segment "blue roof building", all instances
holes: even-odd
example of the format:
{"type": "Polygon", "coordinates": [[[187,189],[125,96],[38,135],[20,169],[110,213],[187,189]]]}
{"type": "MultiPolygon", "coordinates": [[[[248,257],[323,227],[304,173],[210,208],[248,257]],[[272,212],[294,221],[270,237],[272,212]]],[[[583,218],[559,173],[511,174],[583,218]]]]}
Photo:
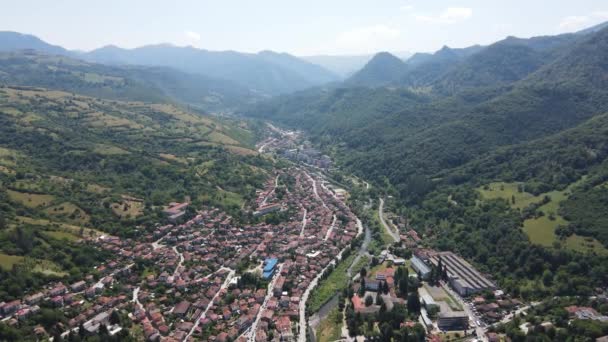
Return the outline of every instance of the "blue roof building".
{"type": "Polygon", "coordinates": [[[278,264],[278,259],[274,258],[269,258],[264,261],[263,276],[264,279],[269,279],[273,274],[276,268],[277,262],[278,264]]]}

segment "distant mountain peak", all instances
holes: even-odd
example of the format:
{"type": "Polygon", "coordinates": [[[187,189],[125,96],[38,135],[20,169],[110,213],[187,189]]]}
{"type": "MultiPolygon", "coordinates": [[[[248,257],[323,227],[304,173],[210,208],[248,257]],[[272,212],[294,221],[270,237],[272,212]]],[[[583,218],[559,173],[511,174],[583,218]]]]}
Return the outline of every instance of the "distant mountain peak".
{"type": "Polygon", "coordinates": [[[375,55],[360,71],[356,73],[349,79],[345,82],[362,86],[381,86],[389,84],[397,80],[405,70],[406,66],[402,60],[389,52],[380,52],[375,55]]]}

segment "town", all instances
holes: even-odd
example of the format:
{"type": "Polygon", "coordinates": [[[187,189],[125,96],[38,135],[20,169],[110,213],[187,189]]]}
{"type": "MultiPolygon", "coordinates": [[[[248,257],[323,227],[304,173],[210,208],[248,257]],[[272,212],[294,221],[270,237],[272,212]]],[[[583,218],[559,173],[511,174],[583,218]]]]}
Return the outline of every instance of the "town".
{"type": "MultiPolygon", "coordinates": [[[[138,238],[124,239],[109,235],[83,237],[83,242],[112,253],[113,259],[97,267],[94,273],[70,284],[54,283],[19,300],[0,303],[1,322],[10,326],[21,325],[44,307],[60,308],[68,319],[60,334],[50,334],[40,324],[32,328],[40,340],[104,334],[117,337],[127,327],[141,339],[151,341],[291,341],[326,340],[317,331],[330,310],[339,310],[343,320],[336,324],[340,340],[361,341],[367,336],[378,334],[389,340],[381,324],[388,316],[398,320],[397,327],[422,340],[439,341],[458,339],[505,342],[507,337],[494,329],[521,315],[538,303],[526,303],[503,292],[489,276],[479,271],[465,259],[449,251],[439,251],[428,248],[422,235],[407,224],[406,218],[384,211],[384,200],[380,199],[377,209],[366,204],[367,210],[377,210],[378,226],[389,239],[376,254],[369,247],[371,236],[370,222],[362,222],[348,204],[349,192],[327,180],[325,173],[332,163],[309,147],[302,149],[302,155],[295,147],[300,146],[298,134],[273,128],[275,134],[260,144],[260,152],[273,153],[294,161],[288,166],[274,171],[251,205],[251,216],[256,223],[242,224],[220,209],[211,207],[191,208],[190,202],[168,203],[164,209],[165,221],[143,229],[138,238]],[[350,259],[345,295],[337,293],[324,303],[319,312],[311,312],[307,306],[311,295],[327,281],[327,276],[345,261],[345,255],[354,255],[359,262],[350,259]],[[356,264],[362,268],[350,272],[356,264]]],[[[567,306],[570,317],[597,320],[608,320],[593,309],[585,306],[567,306]]],[[[527,322],[519,328],[525,331],[534,328],[527,322]]],[[[542,322],[544,328],[553,327],[553,322],[542,322]]]]}
{"type": "MultiPolygon", "coordinates": [[[[275,338],[290,340],[306,331],[304,315],[306,299],[322,271],[339,258],[341,254],[362,231],[361,224],[343,201],[321,184],[323,180],[303,169],[293,167],[278,172],[256,198],[255,216],[276,215],[283,219],[275,223],[260,222],[254,225],[238,225],[225,213],[215,208],[198,208],[196,216],[181,224],[169,224],[152,227],[137,239],[122,239],[108,235],[84,239],[89,243],[112,252],[116,259],[97,268],[99,279],[89,276],[73,284],[53,283],[44,290],[30,294],[22,299],[0,304],[1,320],[9,325],[16,325],[38,311],[42,303],[63,309],[69,321],[62,336],[67,337],[71,332],[97,334],[102,328],[112,335],[121,332],[120,320],[113,319],[113,312],[126,310],[134,325],[139,326],[146,340],[180,341],[191,340],[235,340],[264,341],[275,338]],[[279,181],[286,185],[278,190],[279,181]]],[[[189,203],[171,203],[165,210],[168,221],[179,221],[189,203]]],[[[35,330],[42,339],[48,333],[39,325],[35,330]]]]}

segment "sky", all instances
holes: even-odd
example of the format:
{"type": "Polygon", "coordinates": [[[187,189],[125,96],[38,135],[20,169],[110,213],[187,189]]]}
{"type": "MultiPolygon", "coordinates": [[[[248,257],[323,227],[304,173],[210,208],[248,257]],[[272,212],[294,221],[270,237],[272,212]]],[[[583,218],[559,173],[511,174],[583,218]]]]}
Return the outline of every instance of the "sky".
{"type": "Polygon", "coordinates": [[[508,36],[527,37],[572,32],[608,20],[608,1],[604,0],[344,0],[217,0],[7,0],[0,0],[0,29],[36,35],[47,42],[71,49],[87,51],[111,44],[128,49],[149,44],[168,43],[180,46],[190,46],[211,50],[233,50],[245,52],[272,50],[302,56],[323,54],[336,55],[372,54],[380,51],[403,52],[432,52],[446,45],[452,47],[464,47],[476,44],[489,44],[508,36]]]}

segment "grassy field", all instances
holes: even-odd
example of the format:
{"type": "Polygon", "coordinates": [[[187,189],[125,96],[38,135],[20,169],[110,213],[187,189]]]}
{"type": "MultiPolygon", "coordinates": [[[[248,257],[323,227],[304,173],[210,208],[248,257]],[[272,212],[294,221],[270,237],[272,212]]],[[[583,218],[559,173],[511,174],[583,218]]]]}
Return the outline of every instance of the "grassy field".
{"type": "Polygon", "coordinates": [[[239,145],[238,141],[224,134],[217,131],[214,131],[208,135],[207,138],[212,142],[214,142],[227,145],[239,145]]]}
{"type": "MultiPolygon", "coordinates": [[[[564,226],[569,223],[557,213],[561,202],[566,199],[573,188],[585,180],[583,177],[582,179],[572,184],[562,191],[553,191],[541,194],[537,196],[526,192],[518,192],[519,183],[511,183],[497,182],[481,187],[477,189],[484,199],[506,199],[514,209],[522,209],[534,203],[540,203],[546,195],[552,200],[536,209],[545,215],[537,218],[531,218],[524,221],[523,231],[527,234],[532,243],[541,245],[547,247],[552,247],[554,243],[559,241],[554,231],[561,225],[564,226]],[[513,203],[513,197],[516,201],[513,203]]],[[[607,255],[608,251],[600,242],[592,238],[586,238],[574,235],[560,243],[564,247],[583,252],[592,251],[607,255]]]]}
{"type": "Polygon", "coordinates": [[[68,274],[62,270],[60,266],[51,261],[47,260],[42,260],[30,258],[26,258],[22,256],[17,256],[0,253],[0,267],[5,270],[11,270],[14,264],[23,264],[33,272],[48,275],[64,276],[68,274]]]}
{"type": "Polygon", "coordinates": [[[107,192],[111,190],[110,188],[104,187],[97,184],[90,183],[86,185],[86,190],[92,193],[101,194],[105,192],[107,192]]]}
{"type": "Polygon", "coordinates": [[[77,236],[80,234],[81,228],[86,236],[91,236],[91,234],[95,236],[99,236],[105,234],[98,230],[91,228],[87,228],[75,225],[43,219],[35,219],[27,217],[21,216],[16,216],[17,223],[22,223],[29,224],[42,227],[42,228],[53,227],[51,228],[68,232],[77,236]]]}
{"type": "Polygon", "coordinates": [[[99,154],[108,156],[117,155],[129,154],[129,152],[123,149],[116,146],[101,144],[97,144],[93,150],[94,152],[99,154]]]}
{"type": "Polygon", "coordinates": [[[217,196],[218,197],[210,197],[207,193],[198,197],[202,201],[208,201],[214,204],[224,207],[237,207],[242,208],[245,202],[242,196],[236,193],[224,190],[219,190],[217,196]]]}
{"type": "Polygon", "coordinates": [[[0,253],[0,267],[5,270],[11,270],[14,264],[21,263],[24,259],[24,257],[20,256],[16,256],[4,254],[0,253]]]}
{"type": "Polygon", "coordinates": [[[503,199],[508,200],[513,208],[522,209],[533,203],[538,202],[543,199],[526,192],[519,192],[518,188],[522,183],[515,183],[495,182],[479,188],[477,189],[481,194],[484,199],[503,199]],[[515,203],[511,203],[513,196],[515,199],[515,203]]]}
{"type": "Polygon", "coordinates": [[[174,161],[178,162],[182,164],[188,164],[188,160],[184,158],[178,157],[176,155],[170,154],[162,153],[158,155],[163,159],[169,161],[174,161]]]}
{"type": "Polygon", "coordinates": [[[90,221],[90,217],[80,208],[76,205],[69,202],[65,202],[58,205],[53,206],[46,209],[45,210],[46,213],[53,216],[67,216],[68,220],[82,225],[87,223],[90,221]]]}
{"type": "Polygon", "coordinates": [[[333,272],[316,287],[312,292],[308,301],[307,306],[311,313],[318,311],[322,305],[336,294],[342,291],[348,285],[348,276],[346,272],[348,268],[354,260],[355,256],[354,253],[339,263],[333,272]]]}
{"type": "Polygon", "coordinates": [[[367,267],[369,263],[369,258],[366,256],[362,256],[356,264],[355,263],[352,269],[353,274],[360,271],[363,267],[367,267]]]}
{"type": "Polygon", "coordinates": [[[382,272],[389,268],[389,264],[386,262],[377,265],[370,269],[369,269],[367,273],[369,278],[374,279],[375,279],[375,277],[378,272],[382,272]]]}
{"type": "Polygon", "coordinates": [[[461,311],[462,307],[450,294],[440,287],[432,287],[425,283],[424,285],[423,285],[427,292],[432,296],[435,301],[442,301],[448,304],[452,310],[457,311],[461,311]]]}
{"type": "Polygon", "coordinates": [[[143,214],[144,208],[144,203],[140,201],[136,201],[127,199],[123,199],[120,203],[112,203],[111,207],[114,214],[122,219],[125,218],[134,218],[139,216],[143,214]]]}
{"type": "Polygon", "coordinates": [[[61,240],[76,241],[80,239],[78,236],[70,232],[64,231],[45,231],[44,234],[49,236],[55,239],[61,240]]]}
{"type": "Polygon", "coordinates": [[[36,194],[23,192],[19,192],[11,190],[7,190],[7,193],[10,199],[14,201],[22,204],[28,207],[33,208],[50,205],[55,198],[53,195],[43,194],[36,194]]]}
{"type": "MultiPolygon", "coordinates": [[[[395,241],[392,237],[386,230],[382,224],[380,220],[378,210],[373,210],[373,220],[375,220],[380,228],[380,232],[382,240],[382,241],[386,247],[387,246],[393,244],[395,241]]],[[[387,224],[389,224],[388,221],[387,224]]]]}
{"type": "Polygon", "coordinates": [[[337,307],[330,311],[327,317],[323,320],[321,322],[316,332],[317,341],[322,342],[329,342],[339,340],[341,336],[341,329],[343,322],[343,317],[341,311],[340,313],[337,307]]]}

